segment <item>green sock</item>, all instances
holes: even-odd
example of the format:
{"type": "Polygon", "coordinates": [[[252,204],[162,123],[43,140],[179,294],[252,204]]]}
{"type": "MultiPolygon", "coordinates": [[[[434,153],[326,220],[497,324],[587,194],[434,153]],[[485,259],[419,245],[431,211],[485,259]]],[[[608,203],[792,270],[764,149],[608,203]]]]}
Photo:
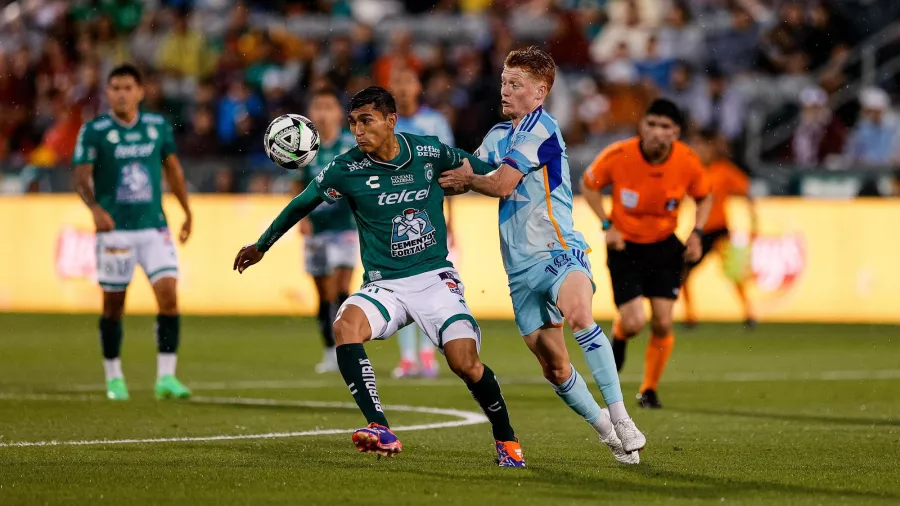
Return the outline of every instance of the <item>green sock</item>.
{"type": "Polygon", "coordinates": [[[383,410],[376,386],[374,371],[362,344],[345,344],[337,346],[336,351],[337,362],[342,376],[350,391],[368,423],[377,423],[386,427],[389,426],[383,410]]]}
{"type": "Polygon", "coordinates": [[[513,429],[510,424],[508,411],[498,382],[493,372],[488,366],[484,364],[484,372],[482,378],[475,383],[467,385],[473,396],[480,406],[492,425],[494,440],[499,441],[515,441],[516,439],[513,429]]]}

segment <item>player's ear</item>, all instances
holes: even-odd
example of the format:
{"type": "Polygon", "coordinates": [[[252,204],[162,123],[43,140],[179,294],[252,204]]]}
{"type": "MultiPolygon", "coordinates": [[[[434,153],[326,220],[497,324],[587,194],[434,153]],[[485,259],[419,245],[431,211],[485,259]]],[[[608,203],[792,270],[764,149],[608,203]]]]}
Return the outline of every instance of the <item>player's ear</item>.
{"type": "Polygon", "coordinates": [[[391,113],[387,115],[387,121],[391,129],[392,129],[396,126],[398,119],[398,114],[396,113],[391,113]]]}

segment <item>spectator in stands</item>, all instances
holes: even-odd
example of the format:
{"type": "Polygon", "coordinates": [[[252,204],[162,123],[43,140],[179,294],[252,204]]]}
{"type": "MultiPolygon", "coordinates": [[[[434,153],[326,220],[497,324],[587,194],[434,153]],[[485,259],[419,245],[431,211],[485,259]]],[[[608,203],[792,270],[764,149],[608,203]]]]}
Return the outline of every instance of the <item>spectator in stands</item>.
{"type": "Polygon", "coordinates": [[[399,29],[391,33],[391,40],[390,45],[386,52],[375,62],[372,69],[372,73],[375,83],[379,86],[386,88],[389,87],[391,71],[398,66],[412,68],[416,73],[421,75],[422,68],[422,64],[419,59],[413,52],[413,41],[411,33],[405,29],[399,29]]]}
{"type": "Polygon", "coordinates": [[[671,72],[675,62],[670,57],[662,55],[659,42],[656,36],[651,36],[648,40],[646,52],[644,58],[635,64],[638,74],[640,80],[651,84],[658,89],[664,90],[669,86],[671,72]]]}
{"type": "Polygon", "coordinates": [[[879,88],[865,88],[860,95],[860,103],[863,115],[851,133],[844,153],[849,163],[862,165],[888,167],[895,159],[898,152],[898,130],[893,117],[889,117],[890,99],[886,92],[879,88]]]}
{"type": "Polygon", "coordinates": [[[251,118],[263,116],[264,112],[263,103],[256,95],[252,94],[243,81],[234,81],[229,87],[228,94],[219,102],[218,123],[218,134],[220,142],[224,145],[230,145],[238,137],[237,128],[238,121],[247,115],[251,118]]]}
{"type": "Polygon", "coordinates": [[[804,89],[799,96],[801,108],[800,121],[787,149],[787,158],[791,163],[802,166],[817,166],[828,163],[828,158],[838,155],[842,152],[846,140],[847,130],[843,124],[832,112],[829,106],[827,93],[821,87],[813,86],[804,89]]]}
{"type": "Polygon", "coordinates": [[[603,64],[602,70],[604,79],[609,82],[619,85],[631,85],[637,83],[639,76],[637,67],[633,58],[630,56],[628,43],[623,41],[619,43],[615,53],[603,64]]]}
{"type": "Polygon", "coordinates": [[[683,112],[688,124],[699,128],[698,121],[709,116],[708,112],[699,113],[709,108],[703,84],[697,79],[691,66],[686,61],[678,61],[673,66],[669,83],[663,90],[663,95],[677,105],[683,112]]]}
{"type": "Polygon", "coordinates": [[[706,96],[701,109],[697,111],[697,119],[702,128],[720,131],[729,142],[734,142],[743,132],[746,110],[745,100],[738,89],[732,85],[723,73],[718,68],[714,67],[707,71],[706,96]]]}
{"type": "Polygon", "coordinates": [[[702,29],[692,22],[692,16],[686,4],[681,0],[677,0],[670,8],[663,25],[658,32],[659,45],[662,50],[663,55],[672,59],[686,61],[698,68],[706,59],[706,48],[702,29]]]}
{"type": "Polygon", "coordinates": [[[196,109],[191,116],[190,126],[188,131],[178,139],[178,143],[179,153],[185,158],[215,156],[223,154],[215,130],[214,116],[213,111],[209,106],[203,106],[196,109]]]}
{"type": "Polygon", "coordinates": [[[707,41],[708,49],[712,64],[720,69],[729,76],[746,71],[754,67],[757,59],[760,29],[758,24],[744,8],[735,5],[731,12],[731,24],[729,28],[710,35],[707,41]]]}
{"type": "Polygon", "coordinates": [[[175,10],[172,15],[170,30],[161,39],[156,58],[156,66],[168,76],[182,80],[190,80],[195,81],[209,74],[215,66],[215,56],[208,51],[206,40],[200,31],[189,28],[189,14],[182,10],[175,10]]]}
{"type": "Polygon", "coordinates": [[[155,63],[158,50],[162,37],[160,26],[159,17],[156,11],[148,10],[143,13],[139,25],[130,36],[130,51],[133,62],[134,63],[144,67],[150,67],[155,63]]]}
{"type": "Polygon", "coordinates": [[[636,4],[632,2],[620,2],[623,4],[624,14],[620,19],[611,20],[593,42],[590,49],[591,56],[594,62],[603,64],[623,57],[638,59],[644,56],[651,31],[643,24],[636,4]]]}

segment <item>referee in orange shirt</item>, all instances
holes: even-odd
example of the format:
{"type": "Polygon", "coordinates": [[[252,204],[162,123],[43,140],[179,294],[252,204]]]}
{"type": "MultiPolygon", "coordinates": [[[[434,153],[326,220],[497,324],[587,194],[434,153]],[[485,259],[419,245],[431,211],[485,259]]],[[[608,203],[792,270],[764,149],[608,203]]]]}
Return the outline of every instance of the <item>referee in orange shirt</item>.
{"type": "Polygon", "coordinates": [[[614,298],[619,314],[613,326],[613,349],[618,369],[624,362],[627,340],[640,332],[646,323],[642,299],[649,298],[651,308],[651,338],[645,354],[644,379],[638,394],[639,406],[651,408],[662,408],[657,393],[658,384],[674,346],[673,323],[673,306],[679,294],[686,261],[695,262],[701,257],[703,232],[711,208],[710,187],[706,172],[696,153],[678,139],[683,121],[682,113],[673,102],[658,98],[649,107],[640,122],[639,136],[611,145],[597,156],[584,175],[582,190],[587,201],[599,218],[606,235],[609,268],[614,298]],[[697,202],[694,229],[684,245],[675,235],[679,205],[687,194],[697,202]],[[606,186],[612,186],[612,212],[608,216],[603,207],[601,193],[606,186]]]}

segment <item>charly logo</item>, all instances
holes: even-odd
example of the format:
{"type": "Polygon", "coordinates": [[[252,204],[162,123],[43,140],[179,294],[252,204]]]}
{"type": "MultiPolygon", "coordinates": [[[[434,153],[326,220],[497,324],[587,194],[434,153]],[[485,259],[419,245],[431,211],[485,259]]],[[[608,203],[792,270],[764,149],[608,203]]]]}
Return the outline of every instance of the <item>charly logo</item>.
{"type": "Polygon", "coordinates": [[[426,182],[431,182],[433,177],[433,165],[430,163],[426,163],[424,167],[425,171],[425,176],[426,182]]]}
{"type": "Polygon", "coordinates": [[[391,241],[391,257],[404,257],[421,252],[437,243],[435,236],[435,230],[426,212],[408,207],[402,214],[393,218],[393,223],[391,241]]]}
{"type": "Polygon", "coordinates": [[[378,183],[379,177],[380,176],[370,176],[368,180],[366,181],[366,185],[373,189],[376,189],[381,187],[380,183],[378,183]]]}

